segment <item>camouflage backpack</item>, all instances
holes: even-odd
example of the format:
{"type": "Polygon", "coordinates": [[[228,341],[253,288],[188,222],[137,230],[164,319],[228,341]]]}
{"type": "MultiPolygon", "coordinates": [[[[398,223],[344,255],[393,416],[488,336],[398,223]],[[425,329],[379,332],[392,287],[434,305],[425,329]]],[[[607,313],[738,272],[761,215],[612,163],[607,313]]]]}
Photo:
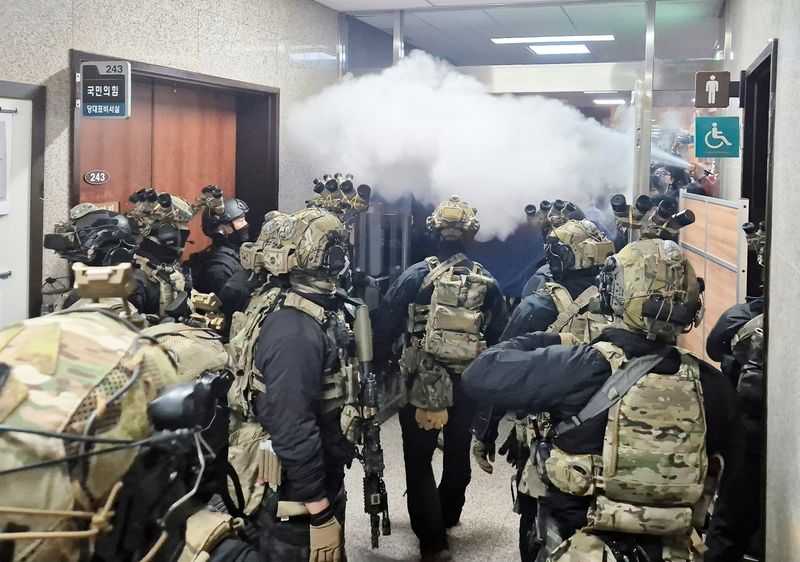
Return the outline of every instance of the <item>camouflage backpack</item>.
{"type": "Polygon", "coordinates": [[[476,262],[470,268],[465,265],[467,258],[459,253],[441,263],[436,257],[426,258],[430,271],[422,282],[420,290],[433,286],[430,305],[410,304],[409,308],[407,330],[409,341],[401,359],[401,366],[406,377],[410,379],[409,402],[417,407],[433,410],[452,406],[452,384],[448,375],[461,373],[486,347],[483,332],[486,326],[486,319],[481,311],[488,288],[493,284],[492,278],[486,275],[481,265],[476,262]]]}
{"type": "MultiPolygon", "coordinates": [[[[88,435],[92,437],[137,441],[149,437],[153,431],[146,413],[148,404],[164,386],[180,381],[172,362],[163,349],[147,338],[142,337],[124,321],[109,312],[85,309],[54,314],[25,321],[0,331],[0,420],[6,431],[0,432],[0,485],[2,489],[0,529],[26,528],[42,538],[15,540],[14,559],[45,562],[76,561],[91,555],[96,539],[111,530],[114,500],[122,486],[121,481],[137,456],[138,448],[125,448],[115,452],[90,457],[86,462],[58,462],[35,468],[31,466],[78,454],[87,445],[58,435],[88,435]],[[56,434],[56,438],[31,431],[56,434]]],[[[107,446],[96,444],[95,449],[107,446]]]]}
{"type": "MultiPolygon", "coordinates": [[[[694,510],[703,496],[708,464],[706,449],[706,422],[698,361],[688,352],[679,349],[681,360],[679,370],[673,374],[661,374],[649,371],[638,379],[609,409],[602,455],[570,454],[554,447],[545,464],[547,475],[554,486],[563,492],[578,496],[594,496],[588,513],[586,532],[611,532],[672,537],[669,560],[689,560],[694,526],[706,516],[694,510]]],[[[593,345],[612,366],[612,376],[628,366],[624,351],[607,341],[593,345]]],[[[560,549],[561,554],[550,559],[562,561],[572,560],[569,549],[560,549]]]]}

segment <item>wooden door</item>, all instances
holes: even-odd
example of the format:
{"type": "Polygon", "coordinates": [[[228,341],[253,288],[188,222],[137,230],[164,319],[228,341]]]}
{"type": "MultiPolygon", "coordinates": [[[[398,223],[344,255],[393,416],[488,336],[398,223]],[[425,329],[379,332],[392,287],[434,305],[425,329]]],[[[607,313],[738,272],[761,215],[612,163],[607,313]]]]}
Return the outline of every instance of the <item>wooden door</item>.
{"type": "MultiPolygon", "coordinates": [[[[235,94],[213,90],[138,81],[132,83],[132,118],[125,120],[81,119],[80,136],[80,176],[92,170],[106,171],[109,179],[104,185],[94,186],[81,179],[80,202],[92,202],[123,211],[129,208],[128,198],[137,188],[150,187],[177,195],[194,204],[204,185],[215,184],[222,187],[225,196],[235,197],[236,167],[236,142],[237,102],[235,94]]],[[[210,241],[202,233],[199,216],[190,224],[191,232],[184,258],[208,245],[210,241]]]]}
{"type": "Polygon", "coordinates": [[[124,120],[82,119],[80,123],[80,202],[91,202],[123,211],[129,208],[128,198],[135,190],[152,186],[152,116],[153,86],[150,82],[132,81],[132,103],[131,118],[124,120]],[[102,185],[92,185],[86,182],[85,174],[98,170],[108,173],[108,181],[102,185]]]}
{"type": "MultiPolygon", "coordinates": [[[[236,97],[229,93],[156,84],[154,88],[153,114],[153,184],[156,189],[178,195],[193,203],[205,185],[214,184],[221,187],[225,196],[235,196],[236,144],[236,97]]],[[[184,257],[207,246],[210,241],[202,234],[199,217],[191,225],[191,234],[184,257]]]]}

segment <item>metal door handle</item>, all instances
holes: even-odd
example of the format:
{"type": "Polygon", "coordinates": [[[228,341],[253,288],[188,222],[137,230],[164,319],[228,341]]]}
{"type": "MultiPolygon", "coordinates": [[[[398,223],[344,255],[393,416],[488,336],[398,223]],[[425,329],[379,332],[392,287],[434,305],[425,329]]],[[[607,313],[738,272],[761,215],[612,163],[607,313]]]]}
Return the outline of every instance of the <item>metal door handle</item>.
{"type": "Polygon", "coordinates": [[[0,272],[0,280],[7,279],[11,276],[12,272],[9,270],[10,271],[0,272]]]}

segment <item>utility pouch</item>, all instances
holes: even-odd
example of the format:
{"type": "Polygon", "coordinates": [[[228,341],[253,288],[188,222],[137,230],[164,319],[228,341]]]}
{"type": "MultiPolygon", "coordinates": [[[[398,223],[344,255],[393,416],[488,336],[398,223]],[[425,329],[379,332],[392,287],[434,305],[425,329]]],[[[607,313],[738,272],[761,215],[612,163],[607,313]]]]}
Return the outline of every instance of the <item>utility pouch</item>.
{"type": "Polygon", "coordinates": [[[411,385],[408,392],[408,402],[414,406],[426,410],[442,410],[453,406],[453,384],[449,374],[442,366],[435,364],[431,365],[421,365],[418,373],[411,381],[411,385]]]}
{"type": "Polygon", "coordinates": [[[692,528],[692,510],[688,507],[657,507],[615,502],[604,496],[597,496],[587,515],[588,527],[593,530],[637,534],[655,535],[659,536],[688,535],[692,528]]]}
{"type": "Polygon", "coordinates": [[[226,514],[203,509],[190,516],[186,521],[185,542],[184,548],[176,562],[204,562],[210,559],[211,552],[226,538],[235,536],[232,517],[226,514]]]}
{"type": "MultiPolygon", "coordinates": [[[[231,433],[229,440],[228,460],[238,475],[244,497],[245,503],[243,511],[248,515],[255,513],[260,507],[264,492],[264,481],[262,477],[264,468],[263,454],[260,448],[260,444],[265,437],[265,433],[262,427],[257,422],[244,423],[238,430],[231,433]]],[[[231,497],[236,497],[236,491],[233,485],[229,480],[228,485],[231,497]]]]}
{"type": "Polygon", "coordinates": [[[441,306],[436,308],[435,314],[432,317],[433,329],[454,332],[460,332],[472,334],[478,334],[483,322],[483,314],[479,311],[475,311],[441,306]]]}
{"type": "Polygon", "coordinates": [[[570,455],[553,446],[550,456],[544,462],[545,472],[553,486],[566,493],[577,496],[585,496],[592,495],[595,491],[595,473],[598,467],[602,467],[602,458],[595,455],[570,455]]]}
{"type": "Polygon", "coordinates": [[[463,333],[449,331],[435,330],[429,330],[424,339],[423,344],[423,350],[437,359],[447,362],[467,362],[473,360],[486,349],[486,342],[479,339],[477,334],[463,333]]]}

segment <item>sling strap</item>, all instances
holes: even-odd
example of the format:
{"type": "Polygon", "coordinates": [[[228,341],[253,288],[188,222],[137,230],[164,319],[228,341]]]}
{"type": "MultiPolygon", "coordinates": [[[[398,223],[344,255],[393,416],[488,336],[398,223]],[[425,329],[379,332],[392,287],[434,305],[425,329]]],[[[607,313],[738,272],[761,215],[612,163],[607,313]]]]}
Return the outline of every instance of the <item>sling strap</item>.
{"type": "Polygon", "coordinates": [[[559,314],[556,320],[548,327],[547,332],[560,333],[563,328],[585,307],[589,304],[592,299],[599,295],[599,289],[593,285],[588,288],[584,291],[562,311],[559,314]]]}
{"type": "Polygon", "coordinates": [[[633,359],[611,375],[578,414],[570,419],[560,422],[555,428],[556,435],[563,435],[594,417],[607,411],[617,403],[637,382],[651,371],[670,351],[669,347],[656,354],[642,356],[633,359]]]}
{"type": "Polygon", "coordinates": [[[447,270],[451,267],[467,260],[466,256],[462,253],[457,253],[441,263],[430,271],[423,280],[421,287],[421,289],[425,289],[447,270]]]}

